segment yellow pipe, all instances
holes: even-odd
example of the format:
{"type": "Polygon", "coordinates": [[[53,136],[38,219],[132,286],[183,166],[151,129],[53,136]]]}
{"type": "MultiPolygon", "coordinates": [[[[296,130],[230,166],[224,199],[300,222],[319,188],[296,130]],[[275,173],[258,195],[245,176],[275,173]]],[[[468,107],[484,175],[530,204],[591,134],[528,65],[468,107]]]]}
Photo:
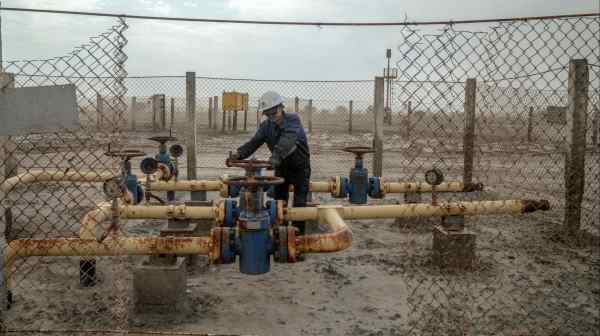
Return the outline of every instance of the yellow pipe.
{"type": "Polygon", "coordinates": [[[14,261],[19,257],[42,256],[106,256],[129,255],[180,254],[208,254],[211,246],[211,241],[209,237],[114,237],[110,236],[101,243],[94,239],[67,238],[45,239],[19,239],[11,241],[5,251],[5,262],[6,268],[5,279],[8,286],[12,273],[14,261]]]}
{"type": "MultiPolygon", "coordinates": [[[[387,193],[396,193],[419,192],[432,192],[432,185],[425,182],[386,182],[383,184],[384,192],[387,193]]],[[[436,192],[462,192],[467,191],[482,190],[479,188],[480,184],[474,184],[465,189],[465,185],[461,182],[444,182],[437,186],[436,187],[436,192]]]]}
{"type": "MultiPolygon", "coordinates": [[[[328,181],[311,181],[309,187],[309,191],[318,193],[323,192],[330,193],[332,189],[332,184],[328,181]]],[[[292,187],[292,185],[289,186],[292,187]]]]}
{"type": "Polygon", "coordinates": [[[19,185],[24,185],[39,182],[102,182],[115,176],[115,174],[110,172],[88,172],[70,171],[66,172],[60,171],[32,171],[23,173],[5,180],[0,186],[0,191],[7,193],[9,192],[19,185]]]}
{"type": "Polygon", "coordinates": [[[81,222],[80,226],[79,239],[96,239],[96,228],[98,224],[111,218],[111,204],[107,202],[99,203],[97,208],[88,212],[84,217],[81,222]]]}
{"type": "Polygon", "coordinates": [[[119,206],[120,218],[137,219],[167,219],[171,218],[184,219],[214,219],[216,216],[218,211],[216,207],[208,206],[201,207],[197,206],[188,206],[181,204],[183,205],[169,205],[165,206],[151,205],[131,205],[119,206]]]}
{"type": "MultiPolygon", "coordinates": [[[[354,206],[344,207],[341,213],[344,219],[371,219],[421,217],[434,217],[456,215],[482,215],[505,214],[518,214],[532,212],[538,210],[548,210],[549,206],[548,201],[542,200],[506,200],[502,201],[484,201],[443,203],[438,205],[420,204],[387,205],[373,206],[354,206]]],[[[284,209],[284,220],[300,221],[313,220],[318,219],[318,208],[312,207],[304,208],[290,208],[284,209]]]]}
{"type": "Polygon", "coordinates": [[[296,250],[298,254],[307,253],[327,253],[341,251],[351,246],[352,240],[352,232],[339,214],[344,209],[340,206],[325,206],[316,208],[318,217],[320,222],[328,225],[332,232],[323,234],[315,234],[300,236],[296,238],[296,250]]]}
{"type": "MultiPolygon", "coordinates": [[[[172,181],[151,181],[150,186],[150,191],[220,191],[222,187],[223,183],[221,181],[199,180],[180,180],[176,181],[170,180],[172,181]]],[[[140,178],[140,184],[145,185],[145,178],[140,178]]]]}

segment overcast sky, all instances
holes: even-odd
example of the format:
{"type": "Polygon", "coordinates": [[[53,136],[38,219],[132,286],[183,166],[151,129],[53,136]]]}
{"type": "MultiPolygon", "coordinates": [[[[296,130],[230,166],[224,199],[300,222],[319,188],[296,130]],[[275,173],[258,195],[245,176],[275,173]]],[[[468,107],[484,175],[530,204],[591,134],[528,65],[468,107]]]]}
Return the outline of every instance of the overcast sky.
{"type": "MultiPolygon", "coordinates": [[[[263,79],[370,79],[381,72],[385,62],[385,48],[391,48],[395,51],[400,39],[399,28],[369,28],[264,26],[229,24],[169,22],[129,19],[127,53],[129,57],[127,68],[130,75],[183,75],[185,71],[196,71],[197,75],[258,78],[263,79]]],[[[551,15],[596,12],[600,11],[600,0],[464,0],[460,1],[436,0],[405,1],[401,0],[368,1],[364,0],[280,0],[276,1],[258,0],[211,0],[193,1],[135,0],[126,1],[114,0],[2,0],[2,6],[108,12],[143,15],[233,19],[330,21],[341,20],[372,21],[408,20],[412,21],[477,19],[507,17],[551,15]]],[[[75,46],[86,42],[88,37],[101,33],[114,23],[116,19],[50,14],[39,14],[3,11],[2,16],[2,39],[5,60],[49,58],[66,54],[75,46]]],[[[484,27],[459,26],[460,29],[484,29],[484,27]]]]}

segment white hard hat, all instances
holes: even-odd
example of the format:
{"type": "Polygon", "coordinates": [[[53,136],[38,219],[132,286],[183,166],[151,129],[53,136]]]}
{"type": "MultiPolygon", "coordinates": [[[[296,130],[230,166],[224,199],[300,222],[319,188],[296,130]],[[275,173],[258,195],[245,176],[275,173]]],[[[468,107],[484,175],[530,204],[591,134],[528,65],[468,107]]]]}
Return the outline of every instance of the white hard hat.
{"type": "Polygon", "coordinates": [[[283,104],[283,100],[281,96],[277,93],[273,91],[268,91],[261,96],[259,100],[259,104],[258,108],[259,112],[263,112],[277,106],[281,104],[283,104]]]}

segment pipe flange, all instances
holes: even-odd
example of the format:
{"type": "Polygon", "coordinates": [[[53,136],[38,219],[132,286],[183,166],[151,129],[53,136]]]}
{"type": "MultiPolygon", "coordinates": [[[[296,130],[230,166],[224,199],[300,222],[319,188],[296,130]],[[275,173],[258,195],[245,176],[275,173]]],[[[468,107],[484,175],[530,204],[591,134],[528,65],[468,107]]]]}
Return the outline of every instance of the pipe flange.
{"type": "Polygon", "coordinates": [[[223,225],[225,221],[225,200],[221,199],[216,203],[214,207],[215,209],[215,221],[217,226],[223,226],[223,225]]]}
{"type": "Polygon", "coordinates": [[[217,263],[221,256],[221,228],[217,227],[212,229],[211,229],[209,234],[210,240],[210,248],[208,258],[209,264],[213,264],[217,263]]]}
{"type": "Polygon", "coordinates": [[[229,197],[229,185],[225,182],[227,182],[229,178],[228,174],[225,174],[220,177],[221,184],[220,193],[221,198],[222,197],[225,198],[229,197]]]}
{"type": "Polygon", "coordinates": [[[379,186],[381,198],[385,198],[386,194],[387,194],[386,185],[385,180],[384,182],[384,177],[379,177],[379,186]]]}
{"type": "Polygon", "coordinates": [[[330,182],[331,188],[331,196],[335,198],[340,198],[341,184],[341,180],[340,176],[334,176],[336,177],[332,177],[330,182]]]}

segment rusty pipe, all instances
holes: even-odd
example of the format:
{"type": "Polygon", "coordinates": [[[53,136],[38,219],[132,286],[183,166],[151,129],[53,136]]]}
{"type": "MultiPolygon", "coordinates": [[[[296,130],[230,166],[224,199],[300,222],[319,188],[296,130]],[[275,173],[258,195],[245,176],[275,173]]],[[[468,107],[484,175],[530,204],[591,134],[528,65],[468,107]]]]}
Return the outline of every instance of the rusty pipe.
{"type": "MultiPolygon", "coordinates": [[[[351,206],[342,208],[341,215],[344,219],[372,219],[395,218],[424,217],[434,217],[456,215],[483,215],[506,214],[520,214],[527,213],[539,210],[548,210],[550,207],[548,200],[504,200],[502,201],[490,201],[458,202],[442,203],[438,205],[422,204],[385,205],[373,206],[351,206]]],[[[318,207],[312,207],[298,208],[284,208],[284,220],[301,221],[318,219],[318,207]]]]}
{"type": "Polygon", "coordinates": [[[341,251],[351,246],[352,240],[352,232],[342,218],[340,214],[344,209],[340,206],[321,206],[316,209],[319,222],[327,225],[333,231],[329,233],[305,235],[296,238],[296,250],[298,254],[307,253],[327,253],[341,251]]]}
{"type": "MultiPolygon", "coordinates": [[[[158,181],[152,180],[150,183],[150,191],[220,191],[223,185],[222,181],[198,180],[184,180],[158,181]]],[[[141,184],[145,184],[146,178],[140,178],[139,180],[141,184]]]]}
{"type": "MultiPolygon", "coordinates": [[[[390,193],[424,192],[432,192],[432,185],[425,182],[384,182],[382,190],[383,190],[385,194],[390,193]]],[[[479,183],[471,183],[466,185],[461,182],[458,182],[444,182],[437,186],[436,187],[436,192],[466,192],[479,191],[483,190],[483,184],[479,183]]]]}
{"type": "Polygon", "coordinates": [[[80,225],[79,238],[82,239],[96,239],[96,228],[98,224],[107,220],[111,218],[112,214],[111,204],[108,202],[103,202],[98,204],[97,208],[92,210],[87,213],[82,220],[80,225]]]}
{"type": "Polygon", "coordinates": [[[6,270],[4,275],[8,285],[12,272],[14,262],[17,258],[35,256],[79,256],[83,257],[100,256],[135,255],[178,254],[209,254],[211,243],[210,237],[118,237],[110,236],[101,243],[95,239],[66,238],[44,239],[17,239],[10,242],[5,251],[5,262],[6,270]]]}
{"type": "Polygon", "coordinates": [[[0,184],[0,191],[7,193],[11,191],[19,185],[25,185],[40,182],[102,182],[115,176],[115,174],[110,172],[91,172],[69,171],[65,172],[61,171],[29,171],[31,172],[26,172],[7,179],[0,184]]]}
{"type": "Polygon", "coordinates": [[[135,219],[169,219],[173,218],[180,219],[214,219],[217,215],[218,211],[217,207],[211,206],[187,206],[182,204],[180,205],[124,205],[119,208],[120,218],[135,219]]]}

